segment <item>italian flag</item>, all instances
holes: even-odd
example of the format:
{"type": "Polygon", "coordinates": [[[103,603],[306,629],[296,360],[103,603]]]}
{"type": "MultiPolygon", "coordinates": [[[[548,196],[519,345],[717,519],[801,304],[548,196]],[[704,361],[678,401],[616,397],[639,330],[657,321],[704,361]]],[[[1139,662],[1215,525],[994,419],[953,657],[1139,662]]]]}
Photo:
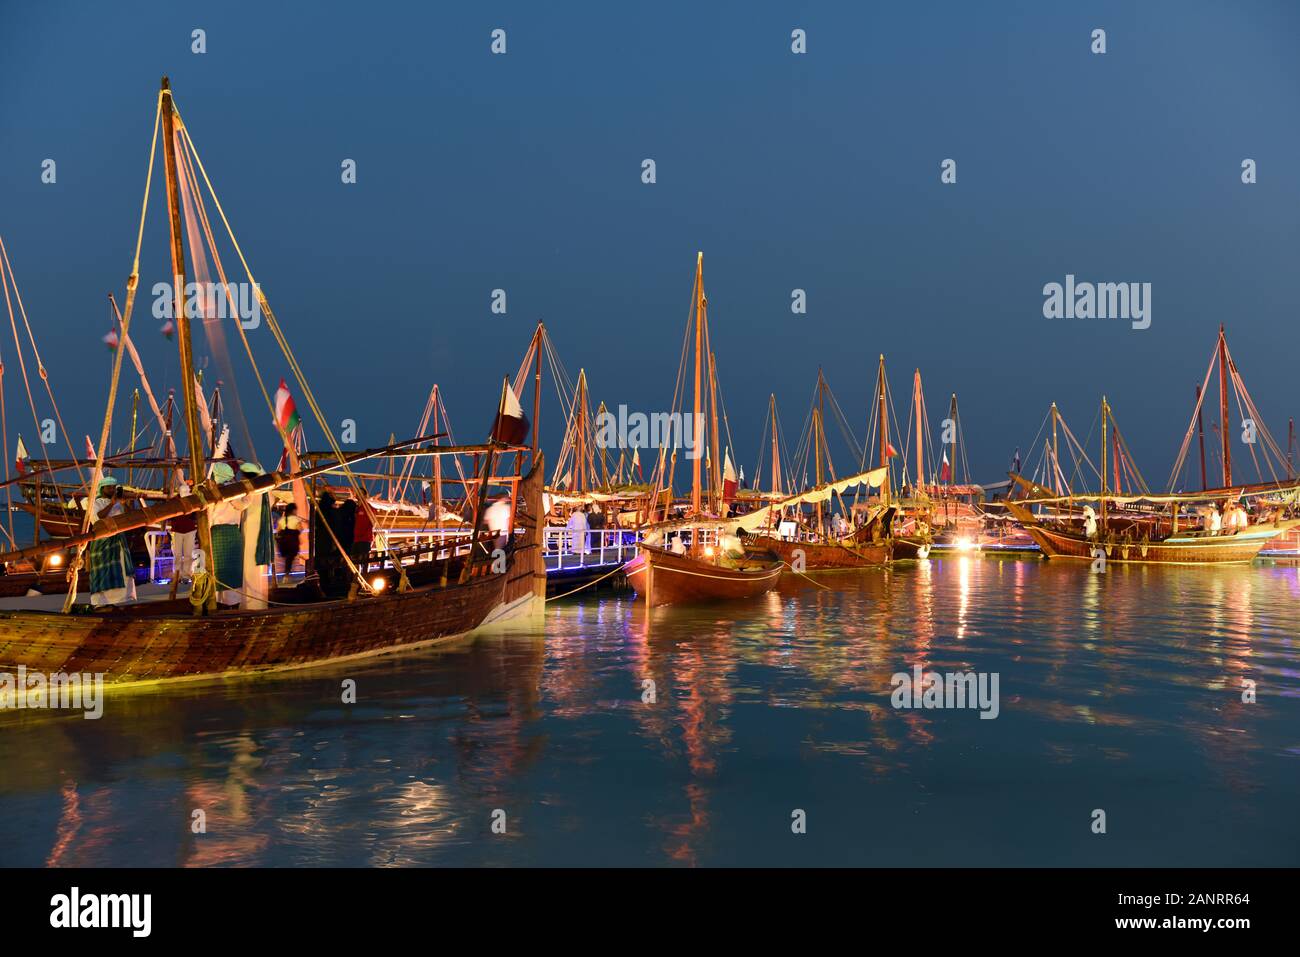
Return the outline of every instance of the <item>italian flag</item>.
{"type": "MultiPolygon", "coordinates": [[[[302,422],[294,401],[283,378],[281,378],[274,402],[276,423],[283,435],[287,436],[295,448],[300,444],[302,433],[302,422]]],[[[282,471],[287,463],[290,448],[286,446],[277,469],[282,471]]]]}

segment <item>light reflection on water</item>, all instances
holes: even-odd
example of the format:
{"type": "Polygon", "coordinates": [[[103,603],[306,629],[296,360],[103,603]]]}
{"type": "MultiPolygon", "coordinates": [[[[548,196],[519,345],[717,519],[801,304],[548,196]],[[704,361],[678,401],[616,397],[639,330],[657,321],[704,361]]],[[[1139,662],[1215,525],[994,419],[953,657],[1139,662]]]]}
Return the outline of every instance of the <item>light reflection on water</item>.
{"type": "Polygon", "coordinates": [[[109,698],[103,719],[27,713],[0,715],[0,862],[8,865],[845,864],[1293,865],[1300,862],[1300,611],[1300,571],[1284,566],[1209,569],[1112,566],[1104,577],[1079,566],[961,557],[825,578],[830,589],[803,582],[750,603],[647,610],[616,597],[549,605],[543,625],[486,636],[466,647],[281,677],[109,698]],[[899,711],[890,706],[890,676],[918,664],[931,670],[998,672],[1001,717],[982,721],[974,711],[899,711]],[[340,704],[340,681],[357,679],[359,703],[340,704]],[[1107,810],[1108,834],[1090,833],[1092,809],[1107,810]],[[791,834],[791,811],[807,811],[808,833],[791,834]],[[1242,703],[1242,679],[1258,682],[1258,703],[1242,703]],[[206,834],[190,832],[195,809],[206,814],[206,834]],[[495,809],[506,814],[506,834],[490,831],[495,809]],[[642,703],[646,678],[653,681],[657,701],[642,703]]]}

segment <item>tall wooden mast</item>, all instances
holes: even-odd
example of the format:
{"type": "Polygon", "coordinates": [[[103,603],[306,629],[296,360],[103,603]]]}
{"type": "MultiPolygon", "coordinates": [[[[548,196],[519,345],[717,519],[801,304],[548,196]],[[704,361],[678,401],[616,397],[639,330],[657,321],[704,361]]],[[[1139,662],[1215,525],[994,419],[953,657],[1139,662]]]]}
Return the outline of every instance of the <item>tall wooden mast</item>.
{"type": "Polygon", "coordinates": [[[1221,436],[1223,488],[1232,486],[1231,450],[1230,433],[1228,422],[1227,359],[1226,341],[1223,327],[1221,323],[1218,346],[1220,408],[1220,426],[1221,436]]]}
{"type": "Polygon", "coordinates": [[[1052,442],[1052,465],[1053,471],[1052,484],[1055,494],[1059,495],[1063,492],[1060,485],[1061,473],[1059,458],[1058,425],[1059,412],[1056,404],[1054,401],[1051,406],[1052,442]]]}
{"type": "Polygon", "coordinates": [[[1101,458],[1100,481],[1100,533],[1104,538],[1106,517],[1107,473],[1107,456],[1108,452],[1107,443],[1109,408],[1105,395],[1103,396],[1101,411],[1101,458]]]}
{"type": "Polygon", "coordinates": [[[1295,478],[1294,452],[1296,436],[1294,418],[1289,418],[1288,435],[1288,442],[1287,463],[1289,478],[1295,478]]]}
{"type": "Polygon", "coordinates": [[[575,438],[574,445],[576,460],[574,464],[574,476],[576,480],[576,489],[579,493],[588,491],[588,483],[586,432],[587,425],[585,415],[587,396],[585,369],[580,369],[576,391],[575,412],[575,438]]]}
{"type": "MultiPolygon", "coordinates": [[[[434,528],[440,527],[442,519],[442,485],[441,456],[436,454],[433,458],[432,516],[434,528]]],[[[441,403],[439,388],[435,383],[433,395],[432,433],[435,437],[433,441],[434,446],[439,445],[439,407],[441,403]]],[[[534,424],[534,443],[536,441],[534,424]]],[[[535,463],[535,457],[530,463],[535,463]]]]}
{"type": "MultiPolygon", "coordinates": [[[[824,400],[825,384],[821,368],[819,366],[817,393],[817,403],[813,412],[813,440],[815,448],[815,485],[820,486],[823,481],[822,447],[824,443],[824,400]]],[[[824,519],[822,504],[820,500],[816,502],[816,527],[820,535],[823,531],[824,519]]]]}
{"type": "Polygon", "coordinates": [[[955,484],[956,472],[956,466],[958,458],[959,426],[957,396],[953,392],[950,399],[950,405],[949,420],[952,424],[953,434],[951,457],[949,465],[949,484],[955,484]]]}
{"type": "MultiPolygon", "coordinates": [[[[182,397],[184,405],[191,470],[190,479],[193,488],[205,478],[205,459],[196,403],[190,320],[185,308],[185,266],[175,144],[176,116],[168,77],[161,80],[163,140],[174,287],[173,291],[180,359],[182,397]]],[[[209,574],[215,574],[215,557],[213,553],[209,513],[205,510],[198,513],[198,543],[207,561],[209,574]]],[[[212,613],[216,607],[216,593],[213,589],[205,610],[212,613]]]]}
{"type": "MultiPolygon", "coordinates": [[[[878,381],[878,396],[880,433],[879,450],[881,467],[888,468],[888,419],[885,377],[885,365],[884,354],[879,356],[878,381]]],[[[892,478],[887,471],[881,486],[882,491],[881,498],[882,504],[888,504],[891,494],[892,478]]]]}
{"type": "Polygon", "coordinates": [[[923,452],[923,397],[921,375],[918,367],[914,374],[914,392],[913,401],[915,409],[916,447],[916,476],[913,485],[918,489],[924,486],[925,478],[923,452]]]}
{"type": "Polygon", "coordinates": [[[772,494],[778,497],[781,493],[781,484],[779,450],[779,445],[775,399],[775,394],[770,394],[770,410],[772,438],[772,494]]]}
{"type": "Polygon", "coordinates": [[[534,333],[533,348],[536,354],[535,359],[532,438],[530,465],[535,463],[537,458],[540,426],[540,409],[542,365],[542,348],[544,332],[544,325],[540,320],[534,333]]]}
{"type": "Polygon", "coordinates": [[[701,465],[702,451],[698,446],[703,436],[699,434],[703,421],[703,412],[701,402],[701,386],[703,339],[703,308],[704,296],[702,274],[702,251],[697,254],[697,270],[695,280],[695,345],[694,368],[694,408],[693,429],[695,433],[694,439],[697,445],[693,459],[692,470],[692,513],[698,515],[701,511],[701,465]]]}

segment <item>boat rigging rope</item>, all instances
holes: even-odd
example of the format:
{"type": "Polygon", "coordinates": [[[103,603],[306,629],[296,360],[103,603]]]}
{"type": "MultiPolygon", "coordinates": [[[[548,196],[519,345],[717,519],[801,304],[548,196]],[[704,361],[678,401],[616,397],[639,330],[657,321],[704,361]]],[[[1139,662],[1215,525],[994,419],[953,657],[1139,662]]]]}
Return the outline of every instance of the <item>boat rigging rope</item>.
{"type": "MultiPolygon", "coordinates": [[[[159,91],[140,219],[131,273],[127,281],[127,296],[122,321],[122,336],[128,335],[138,286],[139,263],[157,146],[158,134],[162,118],[163,91],[159,91]]],[[[118,348],[115,352],[108,400],[87,495],[87,505],[83,519],[82,534],[88,531],[95,516],[95,503],[104,463],[116,394],[120,377],[124,349],[118,348]]],[[[63,611],[70,612],[76,598],[79,573],[87,543],[78,544],[67,573],[69,588],[63,611]]]]}
{"type": "Polygon", "coordinates": [[[804,578],[811,583],[824,590],[831,590],[830,587],[818,582],[806,574],[798,571],[791,566],[786,562],[783,561],[781,564],[790,569],[791,572],[804,578]]]}
{"type": "MultiPolygon", "coordinates": [[[[208,175],[186,124],[180,122],[185,141],[202,177],[237,255],[256,294],[268,327],[276,341],[307,403],[355,493],[361,507],[371,512],[367,494],[343,453],[265,296],[255,279],[208,175]]],[[[271,417],[287,448],[292,445],[286,431],[275,415],[275,408],[241,325],[241,337],[271,417]]],[[[339,543],[332,528],[322,521],[350,572],[367,592],[374,593],[373,587],[339,543]]],[[[179,121],[180,115],[173,101],[173,107],[179,121]]]]}
{"type": "MultiPolygon", "coordinates": [[[[16,351],[34,423],[38,433],[42,431],[30,384],[15,317],[9,294],[9,286],[13,285],[13,292],[30,337],[31,333],[21,296],[2,239],[0,239],[0,285],[3,285],[7,309],[11,323],[16,351]],[[2,276],[7,273],[9,282],[4,283],[2,276]]],[[[50,387],[47,373],[38,353],[34,353],[39,371],[49,393],[59,427],[74,460],[78,458],[73,448],[50,387]]],[[[43,441],[40,445],[47,469],[52,471],[47,445],[43,441]]],[[[84,481],[84,475],[78,462],[77,464],[78,478],[84,481]]]]}
{"type": "Polygon", "coordinates": [[[206,570],[192,572],[192,583],[188,598],[196,614],[201,614],[200,609],[206,608],[211,600],[216,596],[218,590],[215,575],[206,570]]]}
{"type": "Polygon", "coordinates": [[[545,602],[549,602],[572,595],[589,587],[593,586],[625,569],[627,563],[621,563],[609,572],[596,579],[579,586],[565,593],[545,598],[545,602]]]}

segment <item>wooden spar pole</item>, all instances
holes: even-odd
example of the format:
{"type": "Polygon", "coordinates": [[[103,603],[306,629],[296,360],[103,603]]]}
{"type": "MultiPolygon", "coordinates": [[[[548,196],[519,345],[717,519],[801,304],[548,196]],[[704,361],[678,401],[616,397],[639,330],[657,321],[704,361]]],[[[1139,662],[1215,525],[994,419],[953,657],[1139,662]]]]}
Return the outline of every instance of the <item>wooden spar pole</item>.
{"type": "Polygon", "coordinates": [[[576,491],[581,493],[588,491],[587,454],[585,408],[587,399],[586,390],[585,369],[580,369],[576,391],[575,414],[575,459],[574,476],[576,480],[576,491]]]}
{"type": "Polygon", "coordinates": [[[692,471],[692,513],[698,516],[701,511],[701,455],[698,446],[701,438],[699,434],[703,421],[703,412],[701,406],[701,381],[703,344],[702,307],[704,296],[702,284],[702,250],[697,255],[697,271],[695,279],[695,346],[694,369],[694,413],[693,426],[695,431],[696,453],[693,457],[692,471]]]}
{"type": "MultiPolygon", "coordinates": [[[[194,389],[194,374],[190,320],[185,308],[185,265],[175,145],[175,112],[168,78],[164,77],[161,84],[162,96],[163,140],[174,286],[173,293],[179,345],[182,393],[191,466],[190,480],[193,486],[204,479],[204,452],[194,389]]],[[[205,508],[197,517],[198,544],[207,560],[210,575],[216,572],[209,513],[205,508]]],[[[214,588],[203,611],[210,613],[216,611],[216,592],[214,588]]]]}
{"type": "MultiPolygon", "coordinates": [[[[822,371],[819,366],[818,381],[818,399],[813,411],[813,439],[815,455],[815,486],[820,486],[823,480],[822,457],[823,428],[822,421],[824,406],[823,383],[822,371]]],[[[816,527],[819,535],[823,533],[824,516],[821,501],[816,501],[816,527]]]]}
{"type": "MultiPolygon", "coordinates": [[[[461,570],[459,581],[462,585],[470,580],[476,554],[475,549],[483,521],[486,508],[488,481],[492,471],[497,441],[495,426],[493,433],[490,437],[486,454],[484,458],[484,466],[475,505],[475,518],[470,539],[470,551],[461,570]]],[[[506,395],[505,390],[510,388],[509,380],[505,377],[499,399],[498,412],[493,422],[500,422],[504,416],[506,395]]]]}
{"type": "MultiPolygon", "coordinates": [[[[394,501],[395,491],[395,472],[396,458],[390,458],[388,464],[387,498],[391,501],[394,501]]],[[[395,433],[390,432],[389,445],[395,443],[396,439],[395,433]]]]}
{"type": "Polygon", "coordinates": [[[1058,422],[1059,411],[1054,401],[1051,406],[1052,436],[1053,478],[1052,484],[1058,496],[1063,493],[1060,485],[1061,479],[1061,473],[1059,461],[1058,422]]]}
{"type": "MultiPolygon", "coordinates": [[[[134,448],[138,425],[138,415],[140,395],[140,391],[137,387],[133,392],[132,424],[131,433],[131,437],[128,448],[134,448]]],[[[128,465],[127,484],[133,485],[133,468],[128,465]]]]}
{"type": "Polygon", "coordinates": [[[1107,443],[1108,405],[1105,397],[1103,395],[1101,413],[1101,458],[1100,481],[1100,537],[1104,539],[1105,535],[1107,480],[1107,443]]]}
{"type": "Polygon", "coordinates": [[[1287,456],[1288,474],[1288,478],[1294,478],[1296,474],[1294,465],[1295,431],[1294,417],[1289,418],[1288,437],[1288,452],[1287,456]]]}
{"type": "Polygon", "coordinates": [[[918,367],[914,374],[914,393],[916,440],[916,475],[914,483],[918,488],[924,486],[923,449],[922,433],[923,405],[923,397],[921,375],[918,367]]]}
{"type": "Polygon", "coordinates": [[[777,421],[775,401],[775,394],[770,394],[770,406],[772,437],[772,494],[778,497],[781,493],[781,486],[779,452],[779,445],[777,429],[777,421]]]}
{"type": "MultiPolygon", "coordinates": [[[[600,452],[600,470],[599,477],[600,487],[606,490],[610,490],[611,482],[608,467],[608,451],[605,443],[597,442],[600,452]]],[[[608,410],[603,400],[598,406],[596,419],[598,424],[597,428],[600,428],[599,423],[607,422],[608,410]]]]}
{"type": "MultiPolygon", "coordinates": [[[[139,376],[147,400],[164,434],[163,438],[164,442],[163,454],[168,457],[175,458],[176,454],[174,442],[171,435],[169,422],[165,420],[144,371],[143,365],[131,337],[124,330],[120,340],[120,345],[125,348],[139,376]]],[[[122,315],[117,306],[114,295],[110,292],[108,297],[119,327],[122,327],[122,315]]]]}
{"type": "Polygon", "coordinates": [[[1196,385],[1196,392],[1197,418],[1198,437],[1200,457],[1200,469],[1203,491],[1208,489],[1206,465],[1205,444],[1203,421],[1203,399],[1200,385],[1196,385]]]}
{"type": "Polygon", "coordinates": [[[953,393],[950,400],[950,414],[949,418],[953,429],[952,455],[949,467],[949,484],[955,484],[958,449],[959,434],[957,396],[953,393]]]}
{"type": "Polygon", "coordinates": [[[1223,324],[1221,324],[1218,347],[1221,440],[1222,452],[1223,484],[1225,488],[1232,485],[1231,446],[1228,422],[1227,368],[1227,356],[1226,341],[1223,324]]]}
{"type": "MultiPolygon", "coordinates": [[[[441,456],[434,456],[433,477],[433,513],[434,527],[438,528],[441,521],[442,505],[442,485],[441,456]]],[[[436,383],[434,389],[434,398],[432,430],[436,436],[439,430],[438,424],[440,397],[436,383]]],[[[434,441],[435,446],[439,445],[439,441],[436,437],[434,441]]],[[[532,462],[536,461],[534,448],[532,462]]],[[[537,440],[534,431],[534,446],[537,440]]]]}
{"type": "MultiPolygon", "coordinates": [[[[164,424],[164,431],[166,438],[167,447],[175,453],[175,445],[173,425],[174,418],[175,402],[174,389],[169,389],[168,394],[164,424]]],[[[175,477],[179,481],[179,468],[175,477]]],[[[165,484],[170,486],[170,478],[165,484]]]]}
{"type": "MultiPolygon", "coordinates": [[[[958,455],[958,431],[957,398],[954,392],[950,400],[950,411],[949,420],[953,429],[952,453],[949,465],[949,486],[955,484],[957,455],[958,455]]],[[[951,503],[953,496],[949,495],[948,499],[950,504],[946,509],[946,514],[951,517],[951,503]]]]}
{"type": "Polygon", "coordinates": [[[882,353],[879,358],[878,381],[878,392],[880,435],[880,465],[887,469],[885,479],[882,483],[881,505],[889,504],[892,491],[892,478],[888,471],[888,443],[887,439],[888,423],[884,357],[882,353]]]}
{"type": "Polygon", "coordinates": [[[539,320],[534,335],[533,347],[535,354],[533,421],[530,465],[536,461],[538,450],[540,423],[540,410],[542,363],[542,344],[544,332],[544,324],[539,320]]]}

